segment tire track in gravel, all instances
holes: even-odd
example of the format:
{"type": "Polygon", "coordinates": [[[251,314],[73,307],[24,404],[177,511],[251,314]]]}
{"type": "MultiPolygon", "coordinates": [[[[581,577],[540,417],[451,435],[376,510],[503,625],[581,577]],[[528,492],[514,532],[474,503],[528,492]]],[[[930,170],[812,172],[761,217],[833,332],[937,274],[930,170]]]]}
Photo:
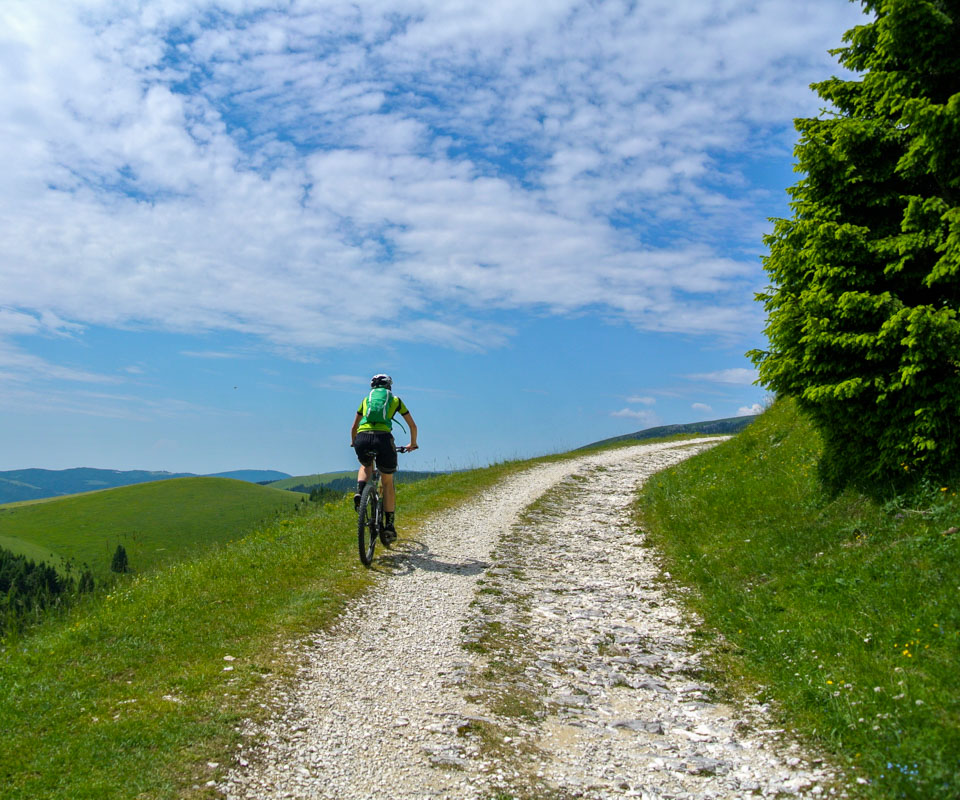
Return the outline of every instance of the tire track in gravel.
{"type": "Polygon", "coordinates": [[[332,628],[297,645],[303,663],[294,686],[280,693],[281,707],[265,727],[248,730],[253,741],[218,788],[230,800],[261,798],[422,798],[557,797],[740,797],[752,791],[818,792],[826,774],[806,767],[795,754],[793,770],[774,755],[769,738],[743,736],[737,712],[706,701],[707,689],[688,678],[698,663],[687,642],[689,628],[678,608],[658,589],[656,560],[621,529],[636,488],[649,475],[719,441],[713,438],[619,449],[536,467],[512,476],[459,507],[443,513],[374,561],[383,577],[359,609],[346,612],[332,628]],[[490,670],[498,655],[476,646],[486,629],[509,632],[524,645],[509,676],[490,670]],[[533,712],[510,717],[492,700],[501,697],[541,696],[533,712]],[[539,514],[520,514],[541,497],[539,514]],[[515,546],[525,540],[537,542],[535,547],[515,546]]]}

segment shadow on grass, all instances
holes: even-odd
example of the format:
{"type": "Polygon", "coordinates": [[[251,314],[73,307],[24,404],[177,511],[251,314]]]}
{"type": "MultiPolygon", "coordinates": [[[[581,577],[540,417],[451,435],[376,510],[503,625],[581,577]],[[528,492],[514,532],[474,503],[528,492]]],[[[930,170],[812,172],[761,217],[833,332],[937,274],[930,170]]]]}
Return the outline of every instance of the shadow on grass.
{"type": "Polygon", "coordinates": [[[444,560],[433,554],[425,543],[412,539],[401,539],[395,543],[390,550],[377,558],[371,568],[374,571],[394,577],[404,577],[420,571],[469,576],[479,575],[490,566],[489,562],[470,558],[459,560],[444,560]]]}

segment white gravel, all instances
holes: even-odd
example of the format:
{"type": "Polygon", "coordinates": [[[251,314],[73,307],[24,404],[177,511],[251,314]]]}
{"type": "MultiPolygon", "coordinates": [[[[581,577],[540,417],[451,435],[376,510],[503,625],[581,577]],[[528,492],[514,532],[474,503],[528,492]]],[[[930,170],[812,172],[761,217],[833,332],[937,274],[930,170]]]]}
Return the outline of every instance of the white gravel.
{"type": "MultiPolygon", "coordinates": [[[[532,781],[565,797],[725,797],[821,794],[826,772],[813,768],[777,737],[744,734],[743,713],[704,700],[704,687],[689,688],[697,657],[688,646],[689,621],[656,584],[656,559],[617,529],[638,485],[652,473],[719,441],[714,438],[609,451],[538,467],[510,477],[455,510],[443,513],[412,535],[403,531],[392,552],[378,548],[374,567],[384,575],[361,606],[346,613],[332,629],[298,644],[304,663],[295,685],[283,691],[281,707],[265,728],[257,729],[218,788],[227,798],[490,798],[532,781]],[[499,582],[510,595],[511,569],[523,569],[525,591],[533,594],[531,642],[546,656],[529,669],[528,684],[541,688],[550,710],[535,724],[496,720],[488,710],[467,700],[485,657],[463,649],[464,639],[487,615],[502,610],[506,625],[514,612],[506,601],[499,610],[490,594],[477,595],[477,578],[499,582]],[[575,500],[567,489],[562,513],[544,513],[540,540],[558,545],[523,551],[522,563],[488,571],[499,542],[516,533],[517,514],[558,484],[577,475],[575,500]],[[534,753],[496,764],[473,737],[463,735],[465,722],[478,718],[492,725],[500,724],[534,753]],[[597,659],[597,636],[615,644],[609,659],[597,659]]],[[[748,727],[765,727],[755,716],[748,727]]]]}

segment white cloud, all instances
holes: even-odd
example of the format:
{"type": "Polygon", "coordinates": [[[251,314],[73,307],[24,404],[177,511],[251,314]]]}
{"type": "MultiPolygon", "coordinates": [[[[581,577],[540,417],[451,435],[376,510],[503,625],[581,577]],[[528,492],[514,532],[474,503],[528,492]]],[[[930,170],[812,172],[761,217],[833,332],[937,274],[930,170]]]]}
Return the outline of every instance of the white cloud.
{"type": "Polygon", "coordinates": [[[651,406],[656,404],[656,398],[648,396],[631,396],[626,399],[627,403],[636,404],[641,404],[651,406]]]}
{"type": "Polygon", "coordinates": [[[739,407],[735,416],[744,416],[760,414],[764,409],[760,403],[753,403],[752,405],[739,407]]]}
{"type": "Polygon", "coordinates": [[[711,406],[707,404],[696,402],[691,405],[691,408],[696,411],[706,413],[711,413],[713,410],[711,406]]]}
{"type": "MultiPolygon", "coordinates": [[[[48,381],[65,381],[79,383],[110,384],[120,382],[119,378],[72,367],[54,364],[0,339],[0,367],[6,383],[28,383],[48,381]]],[[[0,383],[0,394],[3,394],[3,383],[0,383]]]]}
{"type": "Polygon", "coordinates": [[[641,409],[642,410],[628,408],[624,408],[617,411],[611,412],[611,416],[615,417],[633,419],[647,426],[653,426],[659,423],[659,419],[655,412],[651,410],[641,409]]]}
{"type": "Polygon", "coordinates": [[[687,379],[706,381],[734,385],[752,385],[756,380],[758,375],[756,369],[742,368],[731,368],[712,372],[687,375],[687,379]]]}
{"type": "Polygon", "coordinates": [[[759,329],[762,315],[750,298],[758,270],[751,248],[768,203],[749,188],[748,170],[773,152],[784,158],[793,137],[791,117],[817,110],[808,82],[835,70],[826,50],[859,15],[840,3],[813,10],[779,2],[585,4],[573,2],[424,4],[407,0],[297,6],[294,14],[257,0],[223,2],[63,3],[53,15],[43,3],[8,0],[0,11],[0,168],[6,189],[0,190],[0,278],[11,313],[0,317],[0,334],[29,334],[43,316],[85,325],[145,324],[176,331],[232,330],[258,337],[279,348],[322,348],[354,342],[359,321],[375,315],[391,341],[427,341],[465,349],[497,346],[511,338],[511,328],[482,321],[489,310],[525,310],[558,314],[596,310],[644,329],[735,336],[759,329]]]}

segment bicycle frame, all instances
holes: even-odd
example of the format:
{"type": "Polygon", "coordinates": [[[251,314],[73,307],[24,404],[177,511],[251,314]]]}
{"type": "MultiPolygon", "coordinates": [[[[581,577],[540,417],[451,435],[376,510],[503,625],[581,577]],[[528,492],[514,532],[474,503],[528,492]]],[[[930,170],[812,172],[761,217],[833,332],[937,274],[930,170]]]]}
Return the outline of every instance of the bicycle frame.
{"type": "MultiPolygon", "coordinates": [[[[358,544],[360,560],[366,567],[372,563],[377,538],[387,547],[389,543],[385,537],[382,477],[374,462],[373,470],[370,478],[361,495],[358,511],[358,544]]],[[[406,448],[397,448],[397,453],[406,452],[406,448]]]]}

